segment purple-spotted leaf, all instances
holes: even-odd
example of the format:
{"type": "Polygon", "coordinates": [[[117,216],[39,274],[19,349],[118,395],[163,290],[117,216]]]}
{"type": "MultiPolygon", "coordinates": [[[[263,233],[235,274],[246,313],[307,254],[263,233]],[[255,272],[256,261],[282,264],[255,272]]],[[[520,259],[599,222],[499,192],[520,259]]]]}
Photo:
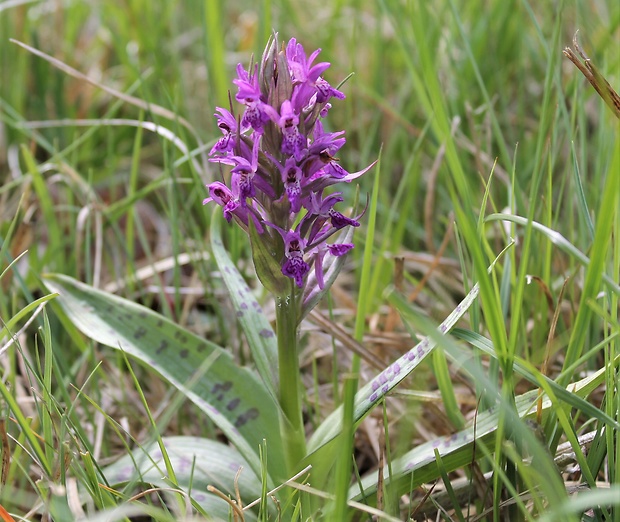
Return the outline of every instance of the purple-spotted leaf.
{"type": "MultiPolygon", "coordinates": [[[[436,341],[430,336],[424,339],[389,366],[356,393],[354,404],[354,421],[359,424],[378,401],[392,390],[408,376],[436,346],[436,341]]],[[[309,440],[308,447],[308,454],[316,451],[338,435],[342,428],[342,406],[330,414],[321,424],[309,440]]],[[[465,313],[476,298],[479,292],[477,284],[472,289],[439,327],[438,331],[442,334],[447,333],[465,313]]]]}
{"type": "MultiPolygon", "coordinates": [[[[456,366],[466,371],[498,401],[494,407],[476,415],[475,424],[449,436],[438,438],[416,447],[401,457],[392,459],[389,472],[391,480],[395,481],[394,492],[400,494],[415,488],[422,483],[440,479],[435,450],[439,453],[444,470],[449,472],[465,465],[480,457],[484,453],[473,453],[475,448],[485,444],[486,450],[492,452],[497,441],[496,432],[500,420],[499,411],[505,418],[503,422],[509,422],[514,435],[520,439],[536,459],[550,458],[547,448],[537,439],[531,425],[521,420],[537,414],[537,408],[540,403],[541,413],[556,411],[568,405],[593,415],[602,423],[615,430],[620,428],[618,422],[592,406],[585,398],[604,382],[606,369],[602,369],[598,372],[565,388],[548,378],[526,362],[516,358],[513,367],[515,372],[531,382],[537,388],[516,398],[514,408],[504,399],[495,382],[491,381],[479,366],[469,364],[474,358],[470,350],[458,344],[450,337],[444,335],[453,326],[454,314],[463,303],[451,314],[450,323],[446,321],[434,331],[425,325],[425,319],[419,318],[405,297],[395,292],[388,292],[387,300],[399,311],[406,326],[425,331],[434,342],[440,343],[448,355],[456,361],[456,366]],[[544,390],[542,401],[538,403],[539,387],[544,390]]],[[[460,337],[491,357],[498,357],[489,341],[478,335],[455,329],[460,337]]],[[[373,495],[376,491],[377,477],[376,473],[363,478],[362,484],[365,495],[373,495]]],[[[360,488],[349,490],[352,497],[359,495],[360,488]]],[[[465,299],[469,306],[475,287],[465,299]]],[[[620,362],[620,355],[614,363],[620,362]]]]}
{"type": "Polygon", "coordinates": [[[160,374],[190,399],[218,426],[247,461],[254,473],[261,473],[258,449],[264,438],[267,442],[269,454],[269,470],[273,472],[275,478],[285,469],[280,435],[277,404],[260,380],[251,370],[238,366],[224,349],[185,330],[166,318],[143,306],[91,287],[64,275],[55,274],[45,276],[45,284],[50,290],[59,294],[57,299],[70,321],[81,331],[96,342],[125,352],[145,363],[160,374]]]}
{"type": "MultiPolygon", "coordinates": [[[[260,305],[253,296],[250,289],[225,250],[221,236],[221,224],[223,219],[219,217],[221,213],[215,212],[211,227],[211,241],[213,255],[233,303],[237,317],[246,336],[257,369],[267,388],[274,398],[277,387],[277,342],[275,334],[260,305]]],[[[255,230],[250,221],[250,231],[255,230]]],[[[280,272],[280,278],[286,279],[280,272]]]]}
{"type": "MultiPolygon", "coordinates": [[[[385,467],[384,476],[390,476],[394,494],[399,495],[417,488],[422,484],[439,479],[440,475],[435,456],[435,449],[439,454],[446,472],[450,472],[469,464],[476,458],[480,458],[484,453],[479,451],[474,455],[475,448],[485,444],[486,450],[493,452],[496,441],[496,432],[500,417],[499,406],[477,413],[475,423],[463,430],[448,436],[438,438],[417,446],[402,456],[391,460],[389,469],[385,467]]],[[[581,401],[604,382],[606,367],[589,376],[571,385],[564,391],[578,397],[581,401]]],[[[521,419],[535,416],[537,412],[539,391],[533,390],[515,398],[516,414],[521,419]]],[[[378,482],[378,473],[374,472],[362,478],[361,485],[365,497],[375,495],[378,482]]],[[[544,394],[541,408],[543,413],[561,407],[544,394]]],[[[510,423],[513,430],[533,430],[532,426],[518,421],[510,423]]],[[[360,498],[360,484],[350,488],[350,497],[356,499],[360,498]]],[[[528,439],[528,433],[521,431],[521,438],[528,439]]]]}
{"type": "MultiPolygon", "coordinates": [[[[213,486],[231,498],[236,498],[235,485],[237,485],[244,505],[248,504],[261,496],[261,482],[243,457],[233,447],[206,438],[176,436],[162,438],[166,453],[175,476],[176,481],[173,485],[188,493],[208,514],[216,519],[228,520],[230,507],[228,503],[207,490],[207,486],[213,486]],[[242,469],[235,484],[235,476],[241,467],[242,469]]],[[[110,485],[138,482],[166,488],[172,486],[161,450],[157,441],[136,449],[130,454],[125,455],[113,464],[103,469],[103,474],[110,485]]],[[[245,511],[245,520],[255,520],[254,516],[251,512],[245,511]]]]}
{"type": "MultiPolygon", "coordinates": [[[[437,340],[450,331],[467,311],[479,294],[479,287],[477,283],[464,298],[439,326],[433,335],[429,335],[389,366],[357,392],[354,399],[353,421],[358,425],[377,403],[385,396],[394,389],[433,351],[437,344],[437,340]]],[[[308,443],[308,454],[314,453],[336,437],[342,431],[342,405],[325,419],[311,437],[308,443]]],[[[499,259],[512,245],[511,242],[499,255],[487,270],[491,270],[499,259]]],[[[387,292],[388,299],[392,296],[396,296],[396,292],[387,292]]]]}

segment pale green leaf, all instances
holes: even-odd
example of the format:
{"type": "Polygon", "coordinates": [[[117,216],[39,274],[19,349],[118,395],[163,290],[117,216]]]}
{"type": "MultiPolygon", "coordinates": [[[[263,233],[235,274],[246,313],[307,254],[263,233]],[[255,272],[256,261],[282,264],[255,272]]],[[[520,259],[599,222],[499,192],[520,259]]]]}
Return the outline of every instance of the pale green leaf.
{"type": "MultiPolygon", "coordinates": [[[[107,482],[112,485],[141,482],[163,487],[177,486],[187,493],[211,516],[227,520],[230,509],[229,504],[208,491],[206,486],[213,486],[231,498],[236,498],[235,487],[235,477],[240,468],[237,483],[243,504],[248,504],[261,496],[261,483],[257,476],[250,468],[247,462],[234,448],[216,441],[203,438],[177,436],[179,437],[163,437],[162,441],[175,474],[176,484],[172,484],[166,472],[166,466],[157,442],[152,443],[138,448],[102,470],[107,482]]],[[[253,520],[254,516],[250,512],[246,512],[246,520],[253,520]]]]}
{"type": "MultiPolygon", "coordinates": [[[[489,451],[493,451],[496,440],[495,434],[500,416],[499,407],[494,407],[486,411],[478,413],[473,424],[467,428],[454,434],[429,441],[416,447],[401,457],[391,460],[391,480],[395,482],[397,493],[414,490],[423,483],[437,479],[440,475],[435,456],[435,449],[440,454],[445,471],[450,472],[469,464],[474,460],[473,452],[476,445],[485,444],[489,451]]],[[[582,398],[586,396],[604,381],[605,369],[603,368],[590,376],[570,385],[567,391],[582,398]]],[[[520,418],[530,417],[536,414],[538,390],[533,390],[515,398],[517,414],[520,418]]],[[[362,479],[362,486],[366,496],[376,494],[377,480],[377,473],[375,472],[362,479]]],[[[542,412],[548,412],[557,406],[545,395],[542,402],[542,412]]],[[[350,489],[351,498],[356,498],[359,494],[359,485],[350,489]]],[[[515,429],[530,429],[525,425],[515,426],[515,429]]],[[[387,466],[383,473],[388,476],[387,466]]],[[[476,452],[476,458],[482,455],[476,452]]]]}
{"type": "Polygon", "coordinates": [[[250,289],[225,250],[221,236],[221,226],[222,218],[215,217],[222,214],[218,211],[214,216],[211,227],[211,240],[213,256],[217,264],[223,280],[227,287],[236,312],[237,318],[246,336],[255,363],[258,371],[275,401],[277,367],[278,361],[276,336],[260,305],[253,295],[250,289]]]}
{"type": "Polygon", "coordinates": [[[257,376],[248,369],[237,366],[230,354],[220,347],[191,333],[149,309],[129,301],[93,288],[66,276],[56,274],[46,276],[45,282],[50,290],[59,294],[58,301],[69,318],[85,335],[102,344],[122,350],[145,363],[164,377],[196,404],[223,432],[244,457],[255,472],[259,474],[260,466],[257,450],[263,439],[267,440],[271,469],[285,469],[279,429],[278,407],[257,376]]]}

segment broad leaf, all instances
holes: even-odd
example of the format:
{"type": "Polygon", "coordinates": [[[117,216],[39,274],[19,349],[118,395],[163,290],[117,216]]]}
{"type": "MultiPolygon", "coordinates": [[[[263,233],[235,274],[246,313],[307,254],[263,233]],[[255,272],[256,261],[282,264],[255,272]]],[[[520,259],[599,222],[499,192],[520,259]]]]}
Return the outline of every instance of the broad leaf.
{"type": "MultiPolygon", "coordinates": [[[[434,452],[438,450],[447,473],[471,463],[474,458],[473,452],[476,444],[484,444],[492,452],[499,418],[498,407],[489,410],[478,414],[473,425],[457,433],[444,437],[438,438],[418,446],[401,457],[391,460],[390,469],[384,469],[384,476],[391,476],[391,480],[397,482],[396,491],[400,494],[414,489],[426,482],[436,479],[439,475],[434,452]]],[[[594,374],[569,386],[568,391],[582,397],[586,396],[604,381],[605,369],[603,368],[594,374]]],[[[515,398],[518,417],[523,418],[532,416],[536,413],[538,390],[533,390],[515,398]]],[[[377,472],[363,478],[361,483],[366,496],[376,493],[377,472]]],[[[542,405],[543,411],[548,411],[556,406],[545,395],[542,405]]],[[[359,486],[355,486],[350,489],[352,499],[359,495],[359,486]]],[[[531,429],[522,424],[521,429],[531,429]]],[[[477,452],[476,457],[482,456],[477,452]]]]}
{"type": "MultiPolygon", "coordinates": [[[[238,470],[242,468],[237,480],[237,484],[243,503],[248,504],[261,496],[261,483],[257,475],[253,473],[245,459],[233,448],[216,441],[195,437],[163,437],[162,441],[175,474],[176,484],[186,492],[211,516],[224,520],[228,519],[230,508],[229,504],[207,490],[207,486],[212,486],[235,500],[235,476],[238,470]]],[[[111,485],[141,482],[167,488],[171,486],[162,454],[157,441],[137,449],[102,470],[104,478],[111,485]]],[[[252,513],[246,512],[246,520],[254,519],[252,513]]]]}
{"type": "Polygon", "coordinates": [[[221,225],[222,221],[221,212],[217,212],[214,216],[211,227],[211,241],[213,255],[230,295],[239,321],[247,339],[255,363],[258,371],[275,401],[276,380],[278,359],[277,352],[277,342],[275,334],[260,305],[254,297],[250,289],[225,250],[221,236],[221,225]]]}
{"type": "Polygon", "coordinates": [[[237,366],[230,354],[220,347],[191,333],[151,310],[129,301],[93,288],[66,276],[56,274],[46,276],[45,283],[50,290],[59,294],[57,299],[70,320],[87,336],[100,343],[125,352],[137,358],[159,373],[181,391],[205,413],[224,433],[244,457],[256,474],[260,472],[258,449],[264,438],[268,445],[270,469],[281,470],[284,466],[278,418],[278,406],[256,375],[247,369],[237,366]]]}

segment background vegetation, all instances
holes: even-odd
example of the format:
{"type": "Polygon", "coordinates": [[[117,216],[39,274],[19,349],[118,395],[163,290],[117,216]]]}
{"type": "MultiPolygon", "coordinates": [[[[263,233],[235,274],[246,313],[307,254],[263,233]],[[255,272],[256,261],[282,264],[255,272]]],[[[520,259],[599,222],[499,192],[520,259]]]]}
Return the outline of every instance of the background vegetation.
{"type": "MultiPolygon", "coordinates": [[[[482,295],[460,322],[457,337],[440,339],[440,349],[359,425],[355,438],[356,475],[363,476],[427,441],[458,432],[491,404],[489,385],[509,400],[542,386],[540,375],[546,375],[560,387],[594,376],[587,412],[561,398],[527,423],[503,416],[488,454],[443,468],[440,457],[424,487],[383,486],[384,476],[368,475],[381,493],[369,502],[396,520],[424,516],[458,520],[531,518],[541,516],[609,520],[618,515],[620,466],[618,364],[620,248],[620,133],[616,117],[562,52],[579,29],[579,43],[614,88],[620,86],[620,4],[610,0],[531,2],[524,0],[329,2],[277,0],[251,1],[2,1],[0,5],[0,356],[3,398],[0,426],[3,459],[0,504],[17,520],[99,520],[96,514],[117,505],[128,509],[104,520],[128,518],[136,505],[156,520],[179,520],[209,513],[163,496],[163,485],[144,494],[146,487],[120,480],[111,464],[137,445],[147,446],[160,436],[193,435],[223,441],[222,435],[198,408],[154,370],[82,336],[52,299],[44,310],[36,300],[50,294],[41,280],[44,273],[61,273],[142,304],[230,351],[240,364],[253,364],[209,245],[212,211],[202,205],[206,184],[219,176],[218,167],[203,160],[219,133],[212,115],[216,106],[227,106],[236,64],[259,54],[274,28],[284,40],[294,36],[309,50],[321,47],[321,59],[333,63],[327,78],[333,85],[354,72],[342,88],[348,97],[329,112],[333,130],[346,129],[347,142],[339,159],[348,170],[358,170],[380,156],[380,166],[358,182],[362,201],[378,182],[376,207],[355,234],[356,247],[330,295],[304,324],[303,370],[308,434],[339,405],[354,349],[363,355],[359,378],[365,384],[447,316],[478,280],[482,295]],[[536,434],[551,458],[540,468],[527,464],[532,452],[513,444],[523,428],[536,434]],[[513,238],[514,242],[489,276],[485,269],[513,238]],[[535,376],[533,384],[513,368],[518,363],[535,376]],[[27,44],[54,58],[44,59],[10,39],[27,44]],[[357,314],[363,314],[363,332],[353,332],[357,314]],[[362,271],[370,273],[360,294],[362,271]],[[148,124],[165,125],[170,135],[148,124]]],[[[228,251],[270,318],[274,304],[257,287],[247,242],[239,230],[223,227],[228,251]]],[[[317,483],[311,485],[330,494],[349,487],[349,481],[317,483]]],[[[317,503],[308,500],[294,517],[319,518],[317,503]]],[[[352,202],[358,187],[351,185],[347,197],[352,202]]]]}

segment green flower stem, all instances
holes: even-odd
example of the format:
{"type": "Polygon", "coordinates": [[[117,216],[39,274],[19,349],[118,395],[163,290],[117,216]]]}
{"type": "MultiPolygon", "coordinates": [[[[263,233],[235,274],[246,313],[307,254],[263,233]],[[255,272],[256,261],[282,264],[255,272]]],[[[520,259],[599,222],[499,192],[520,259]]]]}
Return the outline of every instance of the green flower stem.
{"type": "Polygon", "coordinates": [[[301,409],[300,384],[300,372],[298,356],[298,298],[293,290],[287,297],[276,297],[276,322],[279,364],[279,400],[283,415],[281,421],[281,430],[289,474],[296,472],[299,464],[306,454],[306,441],[301,409]]]}

